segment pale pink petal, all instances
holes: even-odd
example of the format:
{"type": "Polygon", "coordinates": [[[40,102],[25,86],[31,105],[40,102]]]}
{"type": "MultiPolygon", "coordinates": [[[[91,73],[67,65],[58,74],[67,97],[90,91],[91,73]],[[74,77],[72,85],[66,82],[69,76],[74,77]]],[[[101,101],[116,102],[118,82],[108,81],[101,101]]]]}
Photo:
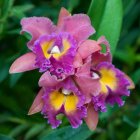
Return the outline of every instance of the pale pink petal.
{"type": "Polygon", "coordinates": [[[100,92],[101,88],[100,90],[100,84],[99,79],[92,79],[90,71],[91,65],[91,59],[89,56],[87,59],[87,63],[86,63],[81,67],[78,68],[76,73],[75,76],[75,80],[82,92],[85,94],[86,98],[86,102],[89,102],[91,98],[91,96],[97,96],[100,92]]]}
{"type": "Polygon", "coordinates": [[[135,84],[134,83],[129,76],[125,74],[125,76],[130,83],[130,86],[129,84],[128,89],[134,89],[135,88],[135,84]]]}
{"type": "Polygon", "coordinates": [[[78,52],[77,51],[75,58],[74,59],[73,66],[76,68],[80,67],[81,65],[82,67],[83,61],[82,63],[82,58],[78,52]]]}
{"type": "Polygon", "coordinates": [[[32,48],[35,40],[37,40],[41,35],[46,34],[50,34],[54,32],[55,32],[56,28],[55,24],[54,26],[50,19],[43,17],[31,17],[29,18],[23,18],[21,21],[22,29],[21,33],[26,32],[28,32],[32,37],[32,38],[27,44],[27,45],[31,50],[32,48]]]}
{"type": "Polygon", "coordinates": [[[77,68],[77,71],[75,75],[78,77],[82,76],[85,77],[89,77],[90,75],[91,64],[91,60],[89,56],[88,59],[86,63],[81,66],[82,67],[77,68]]]}
{"type": "Polygon", "coordinates": [[[82,58],[83,59],[87,58],[88,56],[97,51],[101,50],[101,47],[100,46],[96,41],[92,40],[87,40],[85,41],[81,44],[80,45],[78,51],[80,55],[82,58]]]}
{"type": "Polygon", "coordinates": [[[112,56],[110,51],[110,47],[109,43],[104,36],[102,36],[98,39],[97,44],[98,42],[98,45],[102,46],[100,45],[105,45],[106,49],[106,52],[104,53],[101,52],[102,50],[96,52],[92,54],[93,64],[94,65],[96,65],[100,63],[100,62],[104,62],[104,61],[108,62],[112,62],[112,56]]]}
{"type": "Polygon", "coordinates": [[[95,96],[99,95],[101,89],[100,88],[100,84],[98,79],[94,79],[94,81],[91,77],[81,76],[79,77],[75,77],[75,80],[82,92],[85,94],[86,98],[86,102],[89,102],[91,98],[92,95],[95,96]]]}
{"type": "Polygon", "coordinates": [[[14,62],[11,66],[9,72],[10,73],[18,73],[28,71],[35,69],[36,69],[35,64],[36,55],[34,53],[30,52],[28,53],[27,53],[23,55],[14,61],[14,62]]]}
{"type": "Polygon", "coordinates": [[[71,15],[63,6],[60,11],[58,20],[57,27],[59,27],[63,25],[64,18],[71,15]]]}
{"type": "Polygon", "coordinates": [[[84,14],[75,14],[75,15],[67,17],[64,19],[64,23],[61,29],[61,30],[65,32],[69,32],[78,42],[86,40],[88,37],[94,33],[95,33],[95,31],[91,24],[91,22],[88,16],[84,14]]]}
{"type": "Polygon", "coordinates": [[[95,111],[92,104],[89,104],[87,110],[87,118],[86,116],[85,121],[90,130],[95,130],[97,126],[98,122],[98,112],[95,111]]]}
{"type": "Polygon", "coordinates": [[[37,113],[41,111],[43,106],[43,102],[42,97],[44,93],[43,88],[42,88],[37,95],[32,105],[29,110],[28,115],[31,115],[37,113]]]}
{"type": "Polygon", "coordinates": [[[57,80],[56,76],[52,75],[48,72],[45,72],[41,77],[39,80],[39,86],[42,87],[48,87],[46,86],[50,87],[55,86],[61,81],[57,80]]]}

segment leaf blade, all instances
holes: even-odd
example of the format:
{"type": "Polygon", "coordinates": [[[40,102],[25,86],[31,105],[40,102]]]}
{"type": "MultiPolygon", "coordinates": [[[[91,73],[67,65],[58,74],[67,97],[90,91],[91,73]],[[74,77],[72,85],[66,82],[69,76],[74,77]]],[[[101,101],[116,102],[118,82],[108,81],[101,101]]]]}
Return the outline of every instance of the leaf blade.
{"type": "Polygon", "coordinates": [[[122,17],[123,13],[122,6],[122,1],[120,0],[101,0],[92,0],[89,11],[88,10],[88,15],[89,15],[92,21],[93,27],[95,24],[96,33],[95,37],[93,36],[92,35],[92,39],[96,39],[103,35],[106,37],[109,42],[111,46],[111,50],[113,54],[114,53],[120,34],[122,23],[122,17]],[[99,5],[102,1],[103,3],[100,5],[99,5]],[[100,11],[99,13],[99,9],[103,9],[100,11]],[[97,6],[99,8],[96,8],[97,6]],[[94,9],[95,7],[95,10],[92,9],[94,9]]]}

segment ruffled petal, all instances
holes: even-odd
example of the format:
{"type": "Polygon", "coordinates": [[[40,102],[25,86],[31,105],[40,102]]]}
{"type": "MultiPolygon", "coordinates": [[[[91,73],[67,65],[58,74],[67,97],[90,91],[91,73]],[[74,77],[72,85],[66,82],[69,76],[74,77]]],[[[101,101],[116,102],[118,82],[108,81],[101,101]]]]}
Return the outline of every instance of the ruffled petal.
{"type": "Polygon", "coordinates": [[[112,62],[112,56],[110,50],[110,46],[108,42],[104,36],[102,36],[98,39],[97,44],[98,42],[98,45],[102,46],[100,45],[105,45],[106,49],[106,52],[105,53],[101,52],[102,50],[97,51],[94,53],[92,55],[93,64],[94,66],[100,63],[101,62],[112,62]]]}
{"type": "Polygon", "coordinates": [[[75,75],[78,77],[82,76],[85,77],[89,77],[90,75],[91,64],[90,59],[89,61],[81,66],[82,67],[77,68],[77,71],[75,75]]]}
{"type": "Polygon", "coordinates": [[[78,85],[86,97],[86,102],[88,103],[91,99],[91,97],[92,95],[97,96],[100,92],[100,84],[98,80],[93,80],[92,78],[88,77],[81,77],[83,76],[76,78],[76,81],[78,85]]]}
{"type": "Polygon", "coordinates": [[[63,79],[69,75],[72,75],[74,72],[73,63],[76,52],[77,46],[77,44],[75,40],[70,34],[66,33],[58,33],[60,34],[53,33],[55,34],[48,35],[44,35],[42,36],[35,42],[33,52],[37,55],[36,66],[38,66],[40,68],[40,72],[43,72],[48,71],[53,75],[54,75],[59,79],[63,79]],[[56,52],[51,52],[55,50],[56,52]]]}
{"type": "Polygon", "coordinates": [[[123,72],[116,68],[111,63],[107,62],[103,62],[99,64],[96,69],[98,70],[96,71],[99,71],[101,76],[100,80],[101,86],[101,93],[107,96],[106,98],[106,102],[113,106],[116,102],[119,106],[121,106],[125,103],[124,102],[122,99],[123,96],[129,96],[130,94],[129,88],[131,84],[130,80],[128,80],[128,79],[123,72]]]}
{"type": "Polygon", "coordinates": [[[76,83],[77,83],[79,87],[85,95],[86,97],[86,102],[90,102],[91,100],[91,96],[97,96],[100,92],[100,87],[99,78],[97,79],[92,79],[90,72],[91,67],[91,63],[89,62],[86,63],[81,67],[78,68],[76,73],[75,76],[76,83]]]}
{"type": "Polygon", "coordinates": [[[98,122],[98,112],[95,111],[92,104],[90,104],[88,105],[87,114],[87,118],[86,116],[85,121],[90,130],[95,130],[97,126],[98,122]]]}
{"type": "Polygon", "coordinates": [[[82,119],[86,117],[87,115],[87,110],[85,106],[83,106],[77,109],[77,110],[74,114],[70,115],[67,116],[69,120],[71,125],[72,125],[73,129],[74,128],[80,127],[78,126],[82,124],[82,119]]]}
{"type": "Polygon", "coordinates": [[[42,97],[44,93],[43,88],[42,88],[37,95],[32,105],[29,110],[28,115],[30,115],[40,112],[42,110],[44,102],[43,104],[43,102],[42,97]]]}
{"type": "Polygon", "coordinates": [[[93,96],[92,98],[92,102],[95,110],[96,111],[106,112],[107,111],[105,99],[106,99],[106,96],[102,94],[101,94],[97,96],[93,96]]]}
{"type": "Polygon", "coordinates": [[[81,67],[83,63],[82,58],[78,52],[77,52],[75,57],[74,60],[73,64],[74,68],[76,68],[81,67]]]}
{"type": "Polygon", "coordinates": [[[27,46],[30,47],[28,48],[32,50],[33,45],[35,40],[37,40],[41,35],[46,34],[50,34],[56,31],[56,26],[54,25],[53,24],[50,19],[43,17],[31,17],[29,18],[24,18],[21,20],[21,24],[22,28],[21,33],[26,32],[28,32],[32,37],[32,38],[27,44],[27,46]]]}
{"type": "Polygon", "coordinates": [[[42,87],[53,87],[57,85],[58,83],[62,81],[63,80],[58,80],[56,76],[52,75],[48,72],[45,72],[41,77],[39,80],[39,86],[42,87]]]}
{"type": "Polygon", "coordinates": [[[62,27],[60,26],[63,26],[64,22],[63,24],[64,20],[64,18],[71,15],[64,7],[62,7],[59,14],[58,21],[57,25],[58,29],[62,27]]]}
{"type": "Polygon", "coordinates": [[[9,73],[18,73],[32,70],[38,68],[36,67],[35,66],[35,62],[36,64],[35,58],[36,60],[36,55],[34,53],[30,52],[28,53],[27,53],[23,55],[14,61],[10,68],[9,73]]]}
{"type": "Polygon", "coordinates": [[[101,50],[101,46],[98,44],[99,43],[93,40],[87,40],[85,41],[81,44],[80,45],[78,51],[78,52],[82,58],[83,59],[87,58],[87,57],[93,53],[97,52],[95,51],[100,51],[101,50]]]}
{"type": "Polygon", "coordinates": [[[77,128],[82,122],[82,120],[86,115],[86,108],[84,107],[85,99],[83,95],[78,89],[72,80],[73,79],[67,79],[65,80],[55,87],[52,88],[48,87],[46,89],[45,95],[43,98],[45,104],[43,108],[42,113],[44,114],[45,118],[48,118],[48,124],[49,122],[52,126],[52,128],[55,128],[59,126],[61,122],[61,120],[58,120],[56,116],[61,113],[67,116],[73,128],[77,128]]]}
{"type": "Polygon", "coordinates": [[[91,26],[91,22],[88,16],[84,14],[75,14],[75,15],[67,17],[64,19],[64,23],[62,27],[61,26],[61,31],[68,32],[73,36],[74,36],[74,37],[77,41],[78,42],[86,40],[88,37],[94,33],[95,33],[95,31],[93,27],[91,26]]]}
{"type": "Polygon", "coordinates": [[[124,74],[124,75],[129,82],[130,84],[128,87],[128,89],[134,89],[135,88],[135,84],[134,83],[130,77],[128,75],[124,74]]]}

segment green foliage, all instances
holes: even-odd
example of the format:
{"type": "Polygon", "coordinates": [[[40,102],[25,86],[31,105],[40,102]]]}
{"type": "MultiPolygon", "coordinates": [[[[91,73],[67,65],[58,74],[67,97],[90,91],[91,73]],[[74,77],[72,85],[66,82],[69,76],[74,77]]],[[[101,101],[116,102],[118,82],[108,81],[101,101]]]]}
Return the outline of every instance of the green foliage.
{"type": "Polygon", "coordinates": [[[14,140],[14,139],[4,135],[0,134],[0,140],[14,140]]]}
{"type": "Polygon", "coordinates": [[[139,140],[140,138],[140,128],[139,128],[135,131],[134,131],[128,139],[129,140],[139,140]]]}
{"type": "Polygon", "coordinates": [[[121,29],[123,13],[122,12],[122,1],[120,0],[92,0],[88,13],[88,14],[92,20],[92,23],[96,30],[96,36],[93,36],[93,38],[97,38],[96,39],[103,35],[106,37],[110,44],[112,53],[114,53],[115,49],[116,46],[119,39],[121,29]],[[100,9],[102,10],[99,10],[100,9]]]}
{"type": "Polygon", "coordinates": [[[63,140],[61,139],[66,140],[71,140],[71,138],[74,140],[79,140],[77,139],[82,140],[86,140],[91,134],[92,136],[92,132],[88,129],[86,125],[84,125],[80,126],[80,127],[76,129],[72,129],[71,126],[67,126],[62,128],[58,130],[54,130],[54,131],[50,133],[45,136],[44,136],[39,140],[54,140],[55,137],[55,140],[63,140]]]}
{"type": "Polygon", "coordinates": [[[139,140],[140,129],[138,124],[140,123],[140,72],[140,19],[140,0],[91,0],[87,1],[83,0],[42,0],[38,1],[32,0],[0,0],[0,107],[1,111],[0,116],[0,140],[23,140],[21,139],[30,140],[57,140],[61,139],[67,140],[71,139],[82,140],[127,140],[139,140]],[[94,132],[89,131],[85,123],[77,129],[72,129],[69,125],[67,119],[63,118],[63,122],[60,128],[54,130],[48,125],[46,120],[39,114],[31,116],[26,115],[39,89],[37,83],[41,74],[36,71],[28,72],[20,74],[8,75],[9,68],[12,62],[21,55],[28,51],[26,44],[27,40],[31,38],[28,34],[20,35],[20,21],[22,17],[37,16],[46,16],[52,19],[56,24],[59,11],[62,6],[66,8],[74,14],[82,12],[87,13],[87,11],[96,30],[96,34],[92,36],[92,39],[96,39],[104,34],[111,44],[111,49],[114,54],[113,63],[119,68],[129,75],[134,81],[136,87],[129,98],[126,98],[126,104],[122,108],[114,107],[115,108],[108,107],[108,112],[104,113],[100,113],[100,121],[97,130],[93,131],[94,132]],[[122,1],[123,3],[123,9],[122,6],[122,1]]]}
{"type": "Polygon", "coordinates": [[[73,12],[71,11],[79,4],[80,0],[70,0],[68,4],[69,6],[69,10],[68,8],[69,12],[73,12]]]}

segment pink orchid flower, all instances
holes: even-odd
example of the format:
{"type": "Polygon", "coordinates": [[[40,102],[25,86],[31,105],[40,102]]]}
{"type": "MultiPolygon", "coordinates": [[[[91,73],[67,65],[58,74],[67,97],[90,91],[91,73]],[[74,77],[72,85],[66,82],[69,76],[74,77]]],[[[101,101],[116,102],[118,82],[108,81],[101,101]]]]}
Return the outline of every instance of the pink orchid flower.
{"type": "MultiPolygon", "coordinates": [[[[96,128],[98,121],[98,114],[91,105],[86,103],[85,100],[85,95],[77,86],[75,82],[72,78],[72,76],[69,77],[62,81],[59,81],[57,80],[52,76],[48,74],[47,78],[45,73],[46,80],[40,81],[40,84],[43,85],[43,86],[36,97],[30,109],[28,114],[31,115],[35,113],[40,112],[44,115],[44,117],[48,119],[48,123],[51,124],[52,128],[55,128],[59,126],[62,122],[61,120],[57,119],[57,115],[62,114],[64,114],[68,119],[72,127],[75,128],[80,127],[78,126],[82,124],[82,120],[84,119],[91,130],[93,130],[96,128]],[[92,126],[88,124],[92,119],[92,126]],[[90,111],[89,109],[90,107],[90,111]]],[[[44,76],[43,74],[42,78],[44,76]]]]}
{"type": "Polygon", "coordinates": [[[10,73],[16,73],[23,72],[39,68],[39,72],[44,72],[49,71],[49,72],[57,77],[57,79],[63,79],[69,75],[73,75],[74,71],[73,63],[76,52],[78,46],[81,42],[86,40],[89,36],[93,34],[95,31],[91,24],[90,20],[88,16],[84,14],[76,14],[72,16],[71,15],[66,9],[62,8],[60,12],[58,21],[57,25],[54,25],[51,20],[45,17],[37,17],[23,18],[21,21],[22,29],[21,33],[27,32],[28,33],[32,36],[32,38],[27,44],[27,45],[31,52],[25,54],[16,60],[15,61],[12,65],[10,69],[10,73]]]}
{"type": "Polygon", "coordinates": [[[108,41],[104,38],[106,37],[101,37],[98,41],[91,44],[91,43],[86,41],[78,48],[78,52],[81,56],[77,58],[79,59],[75,59],[75,67],[77,67],[77,70],[75,74],[75,81],[83,93],[84,93],[86,98],[86,102],[89,104],[89,108],[87,108],[87,115],[86,122],[90,129],[92,129],[95,127],[95,123],[93,117],[94,116],[88,115],[93,112],[95,116],[99,116],[97,115],[99,111],[104,112],[108,111],[107,110],[106,105],[109,104],[112,106],[116,103],[120,106],[124,106],[124,102],[122,99],[123,96],[127,96],[131,95],[129,89],[133,89],[134,88],[134,84],[132,80],[125,74],[114,66],[112,63],[112,57],[110,51],[110,47],[108,41]],[[102,44],[106,46],[106,52],[102,54],[102,50],[97,51],[92,53],[90,53],[91,51],[88,52],[91,54],[89,55],[81,54],[83,53],[83,49],[85,46],[86,50],[89,50],[90,50],[91,46],[93,47],[102,44]]]}
{"type": "Polygon", "coordinates": [[[66,79],[63,81],[58,81],[53,74],[51,76],[49,72],[44,73],[41,77],[39,81],[39,85],[45,89],[42,96],[37,95],[35,100],[30,109],[29,114],[33,114],[41,111],[48,119],[48,122],[55,128],[60,125],[61,121],[56,119],[56,116],[61,113],[65,114],[68,118],[73,128],[78,127],[81,123],[83,118],[84,119],[90,130],[95,130],[98,122],[98,112],[103,112],[107,111],[106,106],[109,103],[112,107],[116,102],[120,107],[125,103],[122,99],[123,96],[129,96],[129,89],[135,88],[132,81],[129,77],[119,70],[112,65],[112,57],[110,52],[110,48],[109,44],[105,38],[106,37],[102,37],[97,41],[87,40],[82,42],[78,48],[77,54],[80,55],[75,57],[74,65],[75,69],[75,74],[71,76],[71,80],[66,79]],[[102,54],[101,50],[96,51],[96,48],[101,48],[102,44],[106,46],[106,52],[102,54]],[[73,108],[73,110],[70,110],[70,117],[65,105],[67,104],[69,109],[73,108]],[[68,96],[75,96],[75,103],[72,99],[68,96]],[[68,105],[67,102],[69,102],[66,98],[70,99],[70,104],[68,105]],[[76,91],[78,91],[80,96],[76,96],[78,95],[76,91]],[[80,107],[79,105],[77,101],[80,101],[80,107]],[[81,54],[85,49],[85,53],[81,54]],[[65,97],[65,102],[64,100],[65,97]]]}
{"type": "Polygon", "coordinates": [[[40,112],[48,119],[48,123],[51,124],[52,128],[56,128],[61,124],[61,120],[57,119],[57,115],[64,114],[68,119],[73,128],[77,128],[81,124],[83,119],[91,130],[95,130],[98,122],[98,112],[104,112],[107,110],[106,105],[109,104],[112,106],[116,103],[121,107],[124,103],[121,97],[130,95],[129,90],[135,87],[132,81],[128,76],[118,69],[112,64],[112,56],[110,51],[110,47],[108,41],[103,37],[99,38],[98,41],[93,40],[89,40],[88,37],[94,33],[95,31],[91,24],[90,20],[88,16],[84,14],[78,14],[71,16],[69,12],[66,9],[62,8],[60,12],[57,27],[47,18],[41,17],[24,18],[21,22],[22,28],[22,32],[27,32],[32,35],[32,39],[27,43],[28,48],[32,51],[22,56],[16,60],[12,65],[10,69],[10,73],[15,73],[22,72],[39,68],[39,72],[44,72],[40,78],[39,83],[38,83],[41,88],[32,105],[30,109],[28,114],[31,115],[35,113],[40,112]],[[106,52],[102,54],[102,45],[106,46],[106,52]]]}

